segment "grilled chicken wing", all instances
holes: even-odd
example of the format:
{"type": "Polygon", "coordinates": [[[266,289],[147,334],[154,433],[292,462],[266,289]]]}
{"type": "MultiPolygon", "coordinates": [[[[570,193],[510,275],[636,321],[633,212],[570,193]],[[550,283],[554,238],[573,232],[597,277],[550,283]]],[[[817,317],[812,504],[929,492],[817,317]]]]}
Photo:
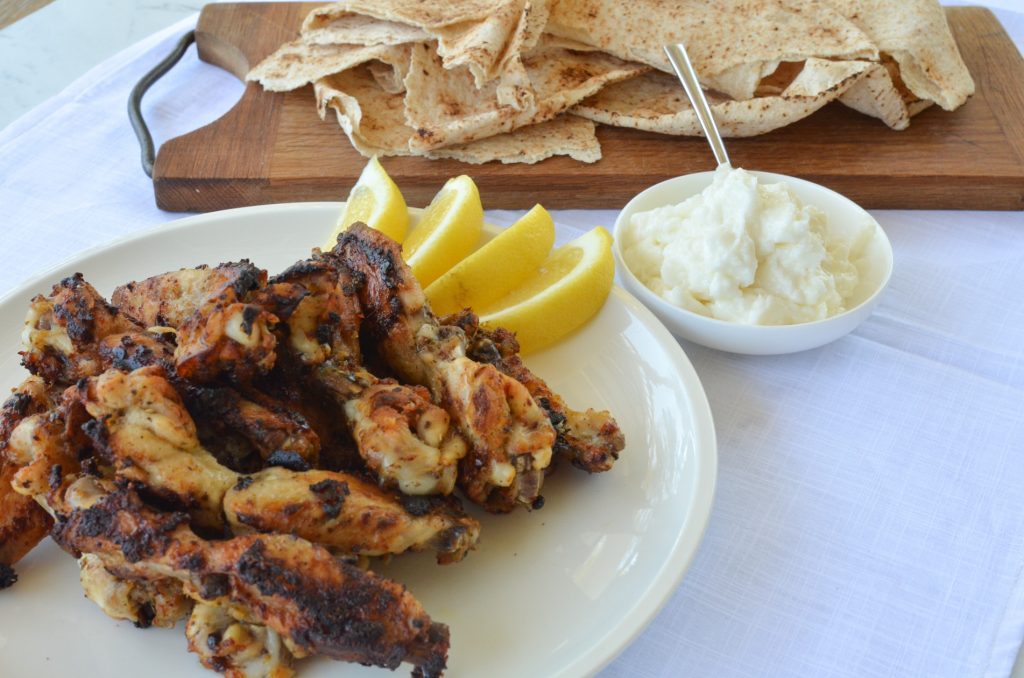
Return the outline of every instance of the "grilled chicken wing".
{"type": "Polygon", "coordinates": [[[468,338],[468,355],[479,362],[492,364],[502,372],[523,384],[542,408],[547,412],[557,434],[554,450],[556,456],[566,459],[578,468],[592,473],[610,470],[625,445],[624,435],[609,412],[590,409],[582,412],[570,409],[561,397],[552,391],[544,381],[525,366],[519,356],[519,345],[512,333],[504,329],[488,330],[479,326],[478,318],[470,310],[442,319],[443,324],[461,327],[468,338]]]}
{"type": "Polygon", "coordinates": [[[26,379],[0,407],[0,589],[13,584],[17,578],[11,566],[15,564],[46,536],[52,523],[49,514],[30,497],[17,493],[12,485],[19,467],[6,457],[10,434],[25,418],[48,411],[53,405],[45,384],[40,378],[32,376],[26,379]]]}
{"type": "Polygon", "coordinates": [[[41,377],[49,384],[56,386],[68,386],[83,377],[96,375],[103,370],[96,352],[96,342],[103,337],[116,333],[133,331],[136,327],[135,323],[106,302],[92,286],[86,283],[79,272],[54,286],[49,297],[39,295],[32,299],[22,335],[24,365],[31,373],[41,377]]]}
{"type": "Polygon", "coordinates": [[[271,280],[278,287],[289,285],[300,287],[305,293],[287,320],[289,331],[288,345],[303,364],[312,368],[312,379],[318,387],[331,395],[343,411],[362,458],[385,486],[396,487],[406,495],[450,494],[454,488],[459,460],[465,455],[466,447],[445,410],[434,405],[424,389],[400,385],[392,380],[380,380],[363,367],[359,342],[362,314],[356,292],[358,286],[347,269],[328,258],[319,256],[296,264],[271,280]]]}
{"type": "Polygon", "coordinates": [[[81,470],[77,446],[73,443],[74,437],[68,435],[68,413],[65,408],[58,408],[26,417],[13,430],[8,441],[7,452],[8,461],[17,467],[10,485],[18,494],[35,499],[53,512],[61,510],[63,493],[81,470]]]}
{"type": "MultiPolygon", "coordinates": [[[[227,288],[230,297],[279,320],[285,329],[274,355],[285,349],[302,369],[297,378],[306,381],[333,401],[337,411],[343,412],[348,428],[367,467],[377,475],[383,486],[396,488],[407,494],[450,494],[454,487],[459,459],[465,454],[465,445],[444,410],[434,405],[423,391],[376,378],[361,365],[359,341],[361,310],[349,272],[327,258],[316,257],[295,264],[265,285],[264,279],[251,272],[244,278],[250,287],[232,285],[232,274],[247,270],[246,266],[223,264],[219,267],[177,271],[117,289],[114,299],[147,322],[157,322],[172,327],[201,317],[222,340],[226,336],[203,310],[211,297],[222,301],[227,288]]],[[[186,329],[179,333],[179,342],[192,340],[196,332],[186,329]]],[[[226,361],[234,358],[220,350],[219,357],[226,361]]],[[[238,343],[243,342],[236,335],[229,335],[238,343]]]]}
{"type": "Polygon", "coordinates": [[[445,407],[472,447],[459,465],[459,484],[471,499],[491,511],[507,512],[519,505],[539,505],[540,489],[556,437],[551,421],[522,384],[488,364],[482,364],[466,357],[466,338],[461,328],[441,325],[430,310],[420,286],[401,257],[399,246],[381,233],[355,223],[339,239],[331,254],[361,278],[360,296],[367,323],[380,342],[381,355],[402,379],[428,387],[435,401],[445,407]]]}
{"type": "Polygon", "coordinates": [[[226,607],[280,635],[296,657],[317,653],[340,659],[394,669],[403,662],[411,662],[422,676],[440,676],[445,666],[448,646],[448,630],[444,625],[432,622],[415,599],[403,587],[335,559],[328,552],[300,538],[286,535],[250,535],[219,541],[204,541],[187,528],[187,515],[159,513],[145,506],[131,490],[109,492],[87,477],[69,489],[66,500],[71,511],[60,519],[53,531],[54,540],[72,554],[95,554],[109,570],[132,570],[139,576],[171,577],[181,581],[203,600],[226,607]]]}
{"type": "Polygon", "coordinates": [[[177,394],[158,367],[148,367],[127,374],[113,370],[78,384],[76,397],[92,419],[84,425],[99,457],[114,467],[117,477],[138,483],[151,492],[188,509],[200,527],[223,528],[225,517],[234,532],[252,530],[294,533],[347,554],[378,555],[430,548],[437,549],[439,562],[458,561],[476,542],[480,525],[460,511],[455,500],[403,505],[403,500],[351,474],[325,471],[298,472],[273,467],[244,477],[219,464],[199,443],[194,425],[177,394]]]}
{"type": "Polygon", "coordinates": [[[239,299],[265,282],[266,273],[246,260],[233,263],[225,263],[215,267],[203,266],[166,273],[116,287],[110,301],[123,312],[146,327],[156,326],[178,328],[202,305],[222,292],[231,289],[233,298],[239,299]]]}
{"type": "Polygon", "coordinates": [[[183,269],[119,287],[113,295],[114,303],[142,324],[172,327],[177,330],[176,369],[183,378],[207,383],[222,375],[244,382],[270,370],[276,361],[276,338],[272,330],[279,320],[260,307],[242,302],[248,293],[266,284],[266,273],[246,261],[211,268],[183,269]]]}

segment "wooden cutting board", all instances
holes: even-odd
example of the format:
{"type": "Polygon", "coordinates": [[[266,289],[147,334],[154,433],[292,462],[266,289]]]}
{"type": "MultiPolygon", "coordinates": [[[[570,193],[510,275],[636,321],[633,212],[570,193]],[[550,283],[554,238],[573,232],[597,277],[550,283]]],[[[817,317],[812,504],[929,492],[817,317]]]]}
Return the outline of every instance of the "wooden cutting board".
{"type": "MultiPolygon", "coordinates": [[[[977,94],[953,114],[934,106],[914,118],[909,129],[899,132],[835,103],[797,123],[763,136],[726,141],[735,166],[794,175],[829,186],[868,208],[1024,210],[1024,60],[994,15],[985,8],[948,8],[952,29],[977,86],[977,94]]],[[[344,199],[366,162],[352,147],[332,116],[325,122],[317,117],[311,86],[291,93],[270,93],[250,82],[238,104],[218,121],[162,144],[153,171],[157,205],[170,211],[206,211],[266,203],[344,199]]],[[[525,209],[539,202],[550,208],[620,208],[637,192],[655,183],[680,174],[713,169],[713,158],[703,139],[676,137],[598,126],[604,159],[589,166],[561,156],[534,165],[468,164],[419,158],[385,158],[384,165],[412,205],[425,205],[449,176],[470,173],[478,183],[486,208],[525,209]]],[[[316,4],[274,3],[209,4],[202,11],[195,34],[200,58],[244,78],[247,71],[284,41],[296,38],[302,18],[316,4]]]]}

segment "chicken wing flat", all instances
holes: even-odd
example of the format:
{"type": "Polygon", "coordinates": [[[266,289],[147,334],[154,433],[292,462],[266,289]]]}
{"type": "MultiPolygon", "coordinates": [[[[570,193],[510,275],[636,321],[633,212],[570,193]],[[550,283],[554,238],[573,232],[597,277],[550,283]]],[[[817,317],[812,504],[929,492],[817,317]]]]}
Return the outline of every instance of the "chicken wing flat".
{"type": "Polygon", "coordinates": [[[519,505],[539,506],[540,490],[557,435],[548,417],[522,384],[490,365],[466,358],[466,338],[461,328],[441,325],[431,312],[421,288],[402,258],[399,246],[385,235],[356,223],[341,235],[332,253],[342,265],[357,273],[362,283],[359,293],[368,326],[379,341],[380,353],[401,379],[428,387],[435,401],[445,407],[471,446],[459,467],[459,484],[468,497],[490,511],[507,512],[519,505]]]}
{"type": "Polygon", "coordinates": [[[159,513],[147,507],[134,492],[125,489],[109,492],[89,478],[82,478],[67,492],[67,504],[72,510],[57,522],[52,533],[58,544],[74,555],[95,554],[109,569],[125,568],[180,580],[208,602],[239,610],[243,617],[279,633],[296,657],[319,653],[334,658],[394,669],[404,662],[412,663],[423,676],[441,676],[447,660],[448,628],[431,620],[413,597],[403,587],[335,559],[329,552],[300,538],[287,535],[250,535],[219,541],[204,541],[187,528],[188,516],[180,513],[159,513]]]}
{"type": "Polygon", "coordinates": [[[75,396],[92,419],[83,425],[100,458],[113,467],[118,478],[138,483],[152,493],[188,510],[200,527],[221,530],[227,524],[235,534],[252,530],[294,533],[341,552],[373,556],[430,548],[437,550],[439,562],[457,562],[476,543],[480,525],[462,512],[455,500],[411,503],[351,474],[327,471],[296,471],[272,467],[245,477],[223,466],[200,444],[194,425],[176,391],[158,367],[145,367],[128,374],[114,370],[79,383],[75,396]]]}
{"type": "Polygon", "coordinates": [[[494,365],[503,373],[523,384],[547,414],[558,435],[553,449],[557,457],[568,459],[576,467],[591,473],[607,471],[612,467],[625,445],[624,435],[610,413],[591,409],[581,412],[569,408],[561,397],[552,391],[545,382],[526,367],[519,356],[519,345],[512,333],[501,328],[490,330],[481,327],[476,315],[468,310],[442,319],[443,324],[458,326],[466,333],[468,344],[468,355],[477,361],[494,365]]]}

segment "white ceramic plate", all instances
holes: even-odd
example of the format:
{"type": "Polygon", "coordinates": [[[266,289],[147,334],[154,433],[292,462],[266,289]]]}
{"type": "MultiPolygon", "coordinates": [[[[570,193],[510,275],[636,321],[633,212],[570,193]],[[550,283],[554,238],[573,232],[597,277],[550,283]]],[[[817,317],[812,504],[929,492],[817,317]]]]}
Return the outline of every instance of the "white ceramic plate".
{"type": "MultiPolygon", "coordinates": [[[[544,485],[545,508],[506,516],[484,515],[481,544],[463,563],[439,568],[427,554],[398,558],[380,571],[405,583],[435,619],[449,624],[452,633],[448,676],[576,676],[592,673],[611,660],[643,629],[680,581],[694,555],[708,519],[716,475],[716,447],[709,405],[690,362],[664,327],[634,298],[617,287],[598,317],[558,346],[530,357],[526,362],[575,408],[597,407],[611,410],[626,433],[627,447],[612,472],[591,476],[564,465],[544,485]]],[[[187,650],[182,628],[137,630],[129,623],[113,621],[82,596],[75,562],[47,540],[18,565],[19,583],[0,593],[0,675],[210,676],[187,650]]],[[[21,325],[29,298],[64,276],[79,270],[105,295],[122,282],[185,266],[247,258],[273,272],[308,255],[311,246],[320,242],[340,212],[338,203],[308,203],[247,208],[187,218],[89,253],[30,282],[0,301],[0,387],[13,387],[25,376],[17,357],[21,325]]],[[[384,676],[385,671],[324,660],[299,662],[300,675],[384,676]]]]}

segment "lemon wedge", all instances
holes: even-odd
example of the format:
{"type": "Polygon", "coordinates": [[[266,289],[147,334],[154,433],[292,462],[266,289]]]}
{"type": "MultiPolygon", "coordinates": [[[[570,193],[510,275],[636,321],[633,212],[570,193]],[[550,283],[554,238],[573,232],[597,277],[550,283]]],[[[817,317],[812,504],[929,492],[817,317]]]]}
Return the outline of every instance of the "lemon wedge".
{"type": "Polygon", "coordinates": [[[470,177],[463,175],[448,180],[425,210],[419,222],[408,235],[403,246],[403,256],[424,289],[467,256],[478,243],[483,225],[483,211],[478,189],[470,177]]]}
{"type": "Polygon", "coordinates": [[[476,309],[482,324],[490,328],[502,327],[515,332],[523,353],[534,351],[554,343],[582,325],[600,310],[612,288],[614,277],[614,261],[611,249],[612,237],[604,227],[597,227],[584,235],[552,251],[535,277],[492,304],[476,309]]]}
{"type": "Polygon", "coordinates": [[[358,221],[382,232],[400,244],[405,238],[408,225],[408,212],[405,200],[397,186],[374,155],[366,164],[357,182],[350,191],[343,214],[322,248],[326,250],[332,249],[336,243],[337,237],[353,223],[358,221]]]}
{"type": "Polygon", "coordinates": [[[447,315],[468,307],[480,308],[500,299],[524,283],[535,274],[551,250],[555,237],[554,223],[549,213],[539,204],[528,213],[445,273],[426,288],[425,293],[434,312],[439,315],[447,315]]]}

